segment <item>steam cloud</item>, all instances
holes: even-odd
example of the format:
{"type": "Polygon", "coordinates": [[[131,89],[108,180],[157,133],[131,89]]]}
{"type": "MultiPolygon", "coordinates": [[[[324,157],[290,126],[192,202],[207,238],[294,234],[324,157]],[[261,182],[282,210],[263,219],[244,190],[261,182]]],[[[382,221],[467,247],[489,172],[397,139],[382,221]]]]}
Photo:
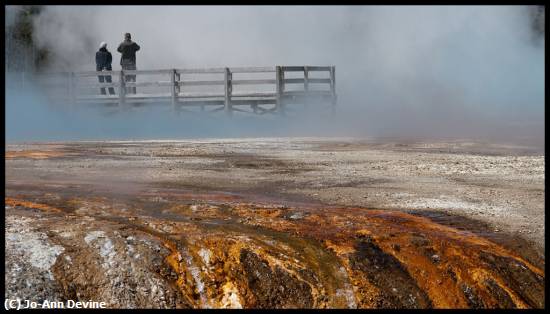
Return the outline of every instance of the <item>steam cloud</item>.
{"type": "MultiPolygon", "coordinates": [[[[314,6],[260,6],[171,7],[165,6],[47,6],[35,21],[35,39],[39,44],[50,48],[54,57],[51,70],[94,70],[94,54],[100,41],[105,41],[113,54],[113,68],[118,71],[120,55],[115,50],[126,31],[143,47],[137,57],[139,69],[233,66],[310,65],[335,65],[339,98],[337,116],[329,122],[312,118],[286,119],[283,123],[274,119],[255,117],[224,120],[224,129],[219,128],[219,120],[210,117],[212,124],[199,123],[189,118],[174,118],[160,112],[144,131],[140,118],[107,117],[89,114],[80,116],[94,132],[71,132],[74,139],[103,136],[108,138],[210,136],[305,135],[459,137],[506,139],[544,142],[544,38],[534,38],[527,8],[519,6],[417,6],[314,6]]],[[[7,110],[7,120],[18,121],[18,109],[7,110]]],[[[13,138],[26,137],[16,131],[22,124],[11,122],[13,138]]]]}

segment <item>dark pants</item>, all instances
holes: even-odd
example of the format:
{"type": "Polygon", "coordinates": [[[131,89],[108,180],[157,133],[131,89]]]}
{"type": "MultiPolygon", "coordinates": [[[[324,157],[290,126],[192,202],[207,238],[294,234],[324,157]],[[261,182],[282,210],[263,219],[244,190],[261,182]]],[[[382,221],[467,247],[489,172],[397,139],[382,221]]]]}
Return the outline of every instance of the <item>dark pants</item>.
{"type": "MultiPolygon", "coordinates": [[[[107,76],[98,76],[99,82],[102,83],[106,82],[107,83],[112,83],[112,80],[110,75],[105,75],[107,76]]],[[[113,87],[109,87],[109,94],[114,96],[115,92],[113,87]]],[[[104,87],[103,86],[100,90],[100,91],[102,95],[106,95],[106,88],[104,87]]]]}
{"type": "MultiPolygon", "coordinates": [[[[136,81],[136,75],[125,75],[125,82],[135,83],[136,81]]],[[[125,64],[127,65],[122,65],[122,69],[125,70],[136,70],[136,65],[134,64],[125,64]]],[[[131,87],[126,87],[126,93],[128,94],[133,93],[131,94],[136,94],[137,91],[135,86],[131,87]]]]}

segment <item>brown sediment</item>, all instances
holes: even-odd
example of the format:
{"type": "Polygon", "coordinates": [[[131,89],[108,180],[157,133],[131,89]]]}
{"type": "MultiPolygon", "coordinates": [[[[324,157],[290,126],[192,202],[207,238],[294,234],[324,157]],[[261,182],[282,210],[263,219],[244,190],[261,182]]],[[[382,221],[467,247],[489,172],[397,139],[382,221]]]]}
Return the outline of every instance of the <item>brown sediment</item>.
{"type": "MultiPolygon", "coordinates": [[[[313,206],[301,208],[270,204],[236,202],[211,194],[197,194],[182,198],[174,194],[158,194],[164,202],[155,202],[151,193],[127,203],[103,197],[72,197],[65,200],[74,210],[69,214],[49,205],[6,197],[6,204],[14,207],[33,208],[81,219],[85,225],[89,220],[110,222],[100,225],[107,230],[113,225],[129,234],[140,232],[161,243],[169,251],[163,258],[172,275],[163,275],[164,280],[178,288],[181,307],[206,308],[239,307],[248,308],[337,308],[348,307],[371,308],[540,308],[544,306],[544,270],[525,259],[520,254],[471,232],[436,223],[428,218],[397,211],[313,206]]],[[[56,205],[64,200],[56,199],[56,205]]]]}
{"type": "Polygon", "coordinates": [[[498,301],[487,297],[484,304],[474,303],[476,291],[485,291],[480,282],[492,278],[503,286],[506,279],[502,276],[498,266],[480,262],[480,253],[491,252],[523,267],[529,274],[526,278],[535,278],[530,281],[537,291],[527,297],[521,297],[508,288],[502,288],[508,292],[516,307],[540,306],[544,297],[541,287],[544,274],[543,270],[531,264],[517,254],[471,233],[436,224],[428,219],[412,216],[401,212],[356,210],[361,212],[361,216],[348,214],[350,209],[331,210],[331,216],[327,213],[310,215],[306,220],[314,223],[309,225],[302,221],[300,226],[276,219],[272,211],[258,210],[252,211],[241,208],[240,214],[259,215],[256,219],[244,220],[253,223],[259,223],[270,228],[292,232],[300,236],[312,237],[326,241],[328,247],[343,257],[357,250],[357,238],[369,234],[381,250],[395,256],[414,278],[418,285],[430,295],[435,307],[460,307],[483,306],[494,307],[498,301]],[[339,224],[351,221],[358,223],[363,229],[339,224]],[[456,282],[446,273],[453,272],[457,278],[456,282]],[[478,288],[473,289],[467,283],[478,288]]]}
{"type": "Polygon", "coordinates": [[[409,211],[412,215],[424,217],[438,224],[451,227],[455,229],[469,232],[486,239],[507,249],[514,252],[521,252],[521,256],[532,264],[540,268],[544,268],[544,256],[539,253],[534,247],[534,243],[531,243],[520,237],[515,235],[511,235],[504,232],[497,232],[486,223],[481,221],[469,218],[462,215],[451,215],[445,212],[431,211],[427,211],[409,211]]]}

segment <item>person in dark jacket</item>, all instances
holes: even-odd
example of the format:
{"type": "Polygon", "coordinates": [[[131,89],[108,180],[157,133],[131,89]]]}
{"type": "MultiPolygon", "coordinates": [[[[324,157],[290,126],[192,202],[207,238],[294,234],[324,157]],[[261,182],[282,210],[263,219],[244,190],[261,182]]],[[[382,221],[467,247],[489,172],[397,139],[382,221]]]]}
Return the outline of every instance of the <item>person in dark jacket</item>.
{"type": "MultiPolygon", "coordinates": [[[[121,59],[120,63],[123,70],[137,70],[136,63],[136,52],[140,50],[140,46],[136,43],[131,40],[131,34],[126,32],[124,41],[120,44],[117,50],[121,55],[121,59]]],[[[125,82],[136,82],[136,75],[125,75],[125,82]]],[[[131,87],[126,89],[128,91],[134,94],[136,93],[136,87],[131,87]]]]}
{"type": "MultiPolygon", "coordinates": [[[[112,71],[112,56],[110,52],[106,49],[107,44],[103,41],[100,45],[99,51],[96,52],[96,71],[101,71],[105,70],[108,71],[112,71]]],[[[102,83],[106,82],[107,84],[112,82],[110,74],[104,76],[98,76],[99,82],[102,83]]],[[[109,87],[109,94],[114,95],[115,92],[113,87],[109,87]]],[[[105,87],[101,87],[101,94],[106,96],[106,91],[105,87]]]]}

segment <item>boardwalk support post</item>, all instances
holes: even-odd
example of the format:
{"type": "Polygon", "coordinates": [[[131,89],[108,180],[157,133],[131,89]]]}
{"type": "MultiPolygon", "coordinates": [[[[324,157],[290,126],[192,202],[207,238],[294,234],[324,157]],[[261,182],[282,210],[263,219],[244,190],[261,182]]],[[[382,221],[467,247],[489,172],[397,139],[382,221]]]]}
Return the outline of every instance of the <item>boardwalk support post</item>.
{"type": "Polygon", "coordinates": [[[122,70],[121,69],[119,76],[119,106],[121,106],[122,107],[125,103],[126,88],[125,83],[124,71],[122,70]]]}
{"type": "Polygon", "coordinates": [[[224,86],[225,94],[224,92],[225,97],[224,106],[225,113],[231,116],[232,114],[231,98],[232,90],[232,74],[229,69],[229,68],[226,67],[224,73],[224,86]]]}

